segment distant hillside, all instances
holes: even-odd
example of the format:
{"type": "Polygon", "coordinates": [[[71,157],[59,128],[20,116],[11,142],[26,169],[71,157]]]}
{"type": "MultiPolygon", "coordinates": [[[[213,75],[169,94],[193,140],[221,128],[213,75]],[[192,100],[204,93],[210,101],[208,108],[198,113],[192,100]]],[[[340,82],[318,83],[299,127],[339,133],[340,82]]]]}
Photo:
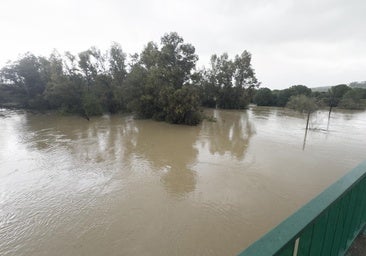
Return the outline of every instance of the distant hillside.
{"type": "MultiPolygon", "coordinates": [[[[352,82],[348,84],[346,84],[352,88],[362,88],[366,89],[366,81],[362,81],[360,82],[352,82]]],[[[311,88],[312,91],[315,92],[327,92],[329,88],[330,90],[330,88],[335,85],[331,85],[333,86],[324,86],[311,88]]]]}

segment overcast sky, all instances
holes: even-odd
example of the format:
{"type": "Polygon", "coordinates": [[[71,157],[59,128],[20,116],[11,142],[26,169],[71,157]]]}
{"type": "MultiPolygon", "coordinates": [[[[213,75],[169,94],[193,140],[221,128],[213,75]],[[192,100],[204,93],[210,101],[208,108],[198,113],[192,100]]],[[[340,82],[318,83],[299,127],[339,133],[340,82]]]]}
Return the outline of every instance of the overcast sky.
{"type": "Polygon", "coordinates": [[[252,64],[263,87],[276,88],[285,88],[295,84],[304,84],[311,87],[366,80],[366,0],[230,0],[193,0],[171,1],[157,0],[153,1],[145,0],[124,1],[120,0],[31,0],[0,0],[0,66],[4,65],[8,59],[15,60],[19,54],[29,51],[38,55],[47,55],[55,48],[60,52],[69,51],[76,53],[93,46],[106,50],[113,41],[120,43],[126,53],[140,52],[149,40],[158,42],[165,32],[176,31],[188,42],[193,44],[200,58],[198,66],[207,65],[211,54],[227,52],[232,56],[246,50],[252,53],[252,64]]]}

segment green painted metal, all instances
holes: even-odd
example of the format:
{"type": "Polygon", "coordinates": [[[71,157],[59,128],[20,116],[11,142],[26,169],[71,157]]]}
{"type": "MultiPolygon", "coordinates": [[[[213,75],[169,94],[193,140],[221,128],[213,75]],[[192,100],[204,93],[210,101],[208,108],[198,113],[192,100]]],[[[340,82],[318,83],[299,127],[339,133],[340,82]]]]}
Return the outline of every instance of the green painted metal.
{"type": "Polygon", "coordinates": [[[327,211],[320,216],[318,221],[313,224],[314,226],[313,231],[312,242],[309,255],[318,255],[316,254],[322,255],[318,253],[321,252],[324,244],[324,238],[326,233],[326,229],[325,227],[327,226],[328,216],[329,212],[327,211]]]}
{"type": "Polygon", "coordinates": [[[298,255],[301,256],[306,256],[310,254],[310,250],[312,241],[313,232],[314,228],[312,224],[311,226],[302,233],[299,240],[299,244],[298,255]]]}
{"type": "Polygon", "coordinates": [[[336,228],[336,225],[333,224],[336,223],[338,219],[339,211],[339,204],[335,204],[331,206],[329,210],[329,217],[328,222],[326,227],[326,231],[327,231],[325,235],[323,247],[322,252],[320,255],[331,256],[330,252],[332,247],[332,242],[334,239],[335,232],[336,228]]]}
{"type": "Polygon", "coordinates": [[[352,170],[280,224],[239,254],[239,256],[256,256],[287,255],[291,256],[314,255],[343,255],[356,237],[362,230],[365,226],[366,222],[366,161],[365,161],[352,170]],[[298,248],[294,253],[295,243],[298,238],[298,248]]]}

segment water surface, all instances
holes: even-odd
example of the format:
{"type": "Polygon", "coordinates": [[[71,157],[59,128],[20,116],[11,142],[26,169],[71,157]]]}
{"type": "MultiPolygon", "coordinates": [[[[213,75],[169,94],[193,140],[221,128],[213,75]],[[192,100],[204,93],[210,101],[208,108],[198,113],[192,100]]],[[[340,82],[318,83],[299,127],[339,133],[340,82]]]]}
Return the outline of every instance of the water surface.
{"type": "Polygon", "coordinates": [[[329,123],[326,110],[313,114],[305,145],[304,140],[305,116],[282,108],[255,107],[244,111],[206,110],[207,114],[216,117],[216,122],[205,121],[197,127],[181,126],[117,115],[92,118],[89,122],[79,117],[50,114],[37,114],[20,111],[0,110],[0,255],[201,255],[235,255],[348,171],[366,158],[366,112],[338,111],[333,113],[329,123]]]}

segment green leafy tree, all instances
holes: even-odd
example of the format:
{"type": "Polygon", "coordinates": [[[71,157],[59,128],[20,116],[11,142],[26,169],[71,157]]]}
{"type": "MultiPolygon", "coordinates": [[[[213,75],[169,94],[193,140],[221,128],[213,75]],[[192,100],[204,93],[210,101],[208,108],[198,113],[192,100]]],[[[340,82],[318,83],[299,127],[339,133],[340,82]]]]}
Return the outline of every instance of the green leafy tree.
{"type": "Polygon", "coordinates": [[[197,76],[199,76],[198,81],[195,83],[199,85],[200,90],[200,94],[201,104],[206,107],[214,108],[218,106],[218,100],[220,93],[220,87],[209,78],[211,78],[207,70],[201,70],[203,71],[199,72],[197,76]]]}
{"type": "Polygon", "coordinates": [[[74,112],[75,105],[79,105],[78,108],[80,108],[80,104],[74,104],[80,101],[81,96],[81,92],[79,90],[79,94],[76,98],[73,98],[76,88],[73,88],[73,85],[65,74],[64,71],[63,62],[59,54],[54,53],[49,57],[50,67],[50,78],[46,86],[44,97],[48,101],[51,108],[57,108],[61,109],[66,112],[74,112]]]}
{"type": "Polygon", "coordinates": [[[333,106],[334,107],[337,107],[340,101],[347,92],[347,91],[351,90],[349,89],[351,88],[344,84],[339,84],[341,85],[332,86],[328,91],[329,97],[329,101],[328,103],[330,108],[329,109],[329,113],[328,117],[329,119],[332,111],[333,106]]]}
{"type": "Polygon", "coordinates": [[[257,90],[254,96],[254,100],[253,98],[254,103],[258,105],[259,106],[271,106],[275,105],[275,100],[274,96],[269,88],[262,88],[258,90],[257,90]]]}
{"type": "Polygon", "coordinates": [[[47,72],[48,70],[47,66],[48,64],[47,60],[42,57],[37,57],[32,54],[28,53],[23,56],[23,57],[16,61],[2,68],[0,72],[1,80],[5,83],[11,86],[16,94],[21,104],[29,108],[47,108],[46,103],[43,99],[43,93],[47,84],[48,76],[47,72]]]}
{"type": "Polygon", "coordinates": [[[161,98],[163,107],[163,111],[165,118],[165,120],[171,123],[181,123],[190,125],[194,125],[198,124],[201,120],[200,114],[197,110],[199,107],[200,102],[199,99],[199,95],[196,88],[192,86],[188,85],[184,85],[182,88],[175,90],[171,87],[164,88],[161,92],[161,98]]]}
{"type": "Polygon", "coordinates": [[[126,55],[123,51],[121,46],[117,43],[113,43],[110,48],[109,53],[110,59],[109,57],[110,73],[116,86],[121,86],[125,79],[127,75],[126,64],[126,55]]]}
{"type": "Polygon", "coordinates": [[[355,89],[348,90],[343,96],[339,103],[339,107],[349,109],[365,109],[365,102],[362,101],[363,93],[363,89],[357,88],[353,88],[355,89]]]}
{"type": "Polygon", "coordinates": [[[306,131],[308,128],[308,126],[311,113],[312,113],[318,109],[318,106],[314,98],[309,97],[301,94],[302,95],[292,96],[287,104],[287,107],[293,109],[302,113],[306,113],[307,114],[306,131]]]}
{"type": "Polygon", "coordinates": [[[311,90],[311,89],[304,85],[294,85],[287,89],[289,89],[290,98],[292,96],[301,95],[310,96],[312,91],[311,90]]]}
{"type": "Polygon", "coordinates": [[[291,96],[290,90],[288,89],[282,89],[284,90],[279,90],[274,92],[274,94],[276,97],[276,102],[277,106],[281,107],[285,107],[287,104],[291,96]]]}
{"type": "Polygon", "coordinates": [[[113,43],[108,51],[101,51],[94,46],[75,55],[68,52],[62,55],[54,51],[49,58],[39,57],[29,53],[19,59],[8,64],[0,70],[0,100],[1,104],[10,103],[27,108],[42,109],[55,109],[68,113],[77,113],[88,118],[93,115],[99,115],[104,112],[115,113],[121,111],[131,111],[144,118],[152,118],[169,122],[193,125],[198,123],[201,118],[199,109],[201,104],[206,106],[226,108],[245,108],[251,99],[254,88],[259,86],[254,70],[251,65],[251,54],[246,51],[230,60],[227,54],[219,56],[213,55],[211,61],[211,69],[196,71],[196,63],[198,59],[193,45],[184,42],[183,38],[173,32],[164,35],[159,43],[149,42],[140,54],[131,55],[130,62],[126,61],[126,55],[119,44],[113,43]]]}
{"type": "Polygon", "coordinates": [[[351,88],[344,84],[340,84],[340,85],[333,86],[329,89],[328,94],[329,92],[329,103],[330,107],[337,107],[340,101],[343,97],[351,88]]]}
{"type": "Polygon", "coordinates": [[[161,39],[161,45],[162,45],[159,56],[159,67],[162,72],[163,76],[162,78],[171,86],[172,85],[176,88],[181,88],[184,84],[188,83],[191,77],[191,73],[195,67],[198,57],[195,53],[195,49],[193,45],[184,43],[183,38],[179,36],[176,32],[171,32],[173,33],[165,34],[161,39]]]}
{"type": "Polygon", "coordinates": [[[241,55],[236,55],[234,60],[229,59],[228,53],[225,53],[220,56],[212,55],[211,60],[211,67],[209,70],[205,70],[204,83],[204,95],[206,95],[203,103],[209,106],[217,106],[221,108],[236,109],[244,108],[249,104],[251,95],[251,90],[259,86],[259,83],[256,78],[254,70],[251,66],[251,54],[245,50],[241,55]]]}
{"type": "Polygon", "coordinates": [[[233,63],[234,65],[234,74],[235,86],[240,88],[249,89],[255,88],[259,87],[260,84],[256,78],[254,70],[251,65],[251,60],[252,56],[249,52],[245,50],[241,55],[236,55],[233,63]]]}
{"type": "Polygon", "coordinates": [[[86,82],[87,87],[89,88],[91,86],[96,75],[96,70],[91,61],[92,55],[90,50],[88,50],[78,54],[79,59],[78,63],[79,69],[81,72],[86,82]]]}
{"type": "Polygon", "coordinates": [[[165,35],[161,38],[160,46],[153,42],[149,42],[138,58],[135,64],[131,67],[131,71],[126,80],[126,90],[131,97],[128,101],[128,107],[142,117],[147,118],[153,118],[157,120],[162,120],[173,123],[184,124],[194,124],[199,114],[199,93],[197,89],[192,88],[192,76],[198,56],[195,53],[195,48],[190,44],[186,44],[183,39],[177,33],[173,32],[165,35]]]}
{"type": "Polygon", "coordinates": [[[302,95],[309,96],[311,95],[311,89],[303,85],[294,85],[286,89],[281,90],[274,92],[276,99],[275,101],[277,106],[282,107],[286,106],[292,96],[302,95]]]}

